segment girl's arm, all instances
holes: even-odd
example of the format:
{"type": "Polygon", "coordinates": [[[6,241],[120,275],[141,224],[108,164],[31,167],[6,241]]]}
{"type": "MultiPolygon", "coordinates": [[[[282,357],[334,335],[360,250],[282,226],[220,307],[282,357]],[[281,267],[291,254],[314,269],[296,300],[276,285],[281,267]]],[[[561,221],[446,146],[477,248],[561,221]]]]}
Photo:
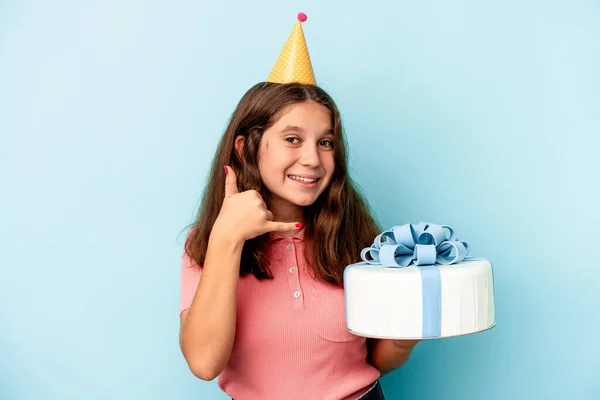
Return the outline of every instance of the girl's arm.
{"type": "Polygon", "coordinates": [[[225,237],[210,235],[205,264],[202,269],[202,275],[191,306],[181,314],[180,338],[180,347],[190,369],[194,375],[203,380],[212,380],[221,373],[230,356],[234,340],[236,324],[236,304],[240,262],[243,245],[238,242],[231,241],[225,237]]]}
{"type": "Polygon", "coordinates": [[[419,341],[417,340],[398,340],[376,339],[367,339],[367,342],[369,350],[369,362],[381,372],[381,377],[392,371],[399,368],[405,364],[414,348],[419,341]]]}
{"type": "Polygon", "coordinates": [[[268,232],[284,232],[300,228],[302,224],[296,223],[274,222],[272,213],[268,211],[263,199],[257,191],[251,190],[240,193],[238,189],[235,171],[225,165],[226,178],[225,185],[225,197],[219,214],[212,228],[199,284],[189,309],[181,312],[180,339],[181,349],[191,371],[200,379],[211,380],[220,374],[229,360],[233,346],[236,328],[236,316],[237,294],[241,257],[245,241],[268,232]]]}

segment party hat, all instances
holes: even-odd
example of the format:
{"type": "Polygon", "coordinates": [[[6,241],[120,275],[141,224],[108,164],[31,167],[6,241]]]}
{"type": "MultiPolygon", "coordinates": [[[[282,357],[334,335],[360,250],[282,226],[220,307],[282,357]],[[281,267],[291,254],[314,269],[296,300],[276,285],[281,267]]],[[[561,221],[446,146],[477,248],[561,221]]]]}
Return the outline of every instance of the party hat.
{"type": "Polygon", "coordinates": [[[266,82],[281,83],[285,83],[298,82],[304,84],[316,84],[311,62],[301,23],[306,21],[307,17],[304,13],[298,13],[298,19],[273,68],[266,82]]]}

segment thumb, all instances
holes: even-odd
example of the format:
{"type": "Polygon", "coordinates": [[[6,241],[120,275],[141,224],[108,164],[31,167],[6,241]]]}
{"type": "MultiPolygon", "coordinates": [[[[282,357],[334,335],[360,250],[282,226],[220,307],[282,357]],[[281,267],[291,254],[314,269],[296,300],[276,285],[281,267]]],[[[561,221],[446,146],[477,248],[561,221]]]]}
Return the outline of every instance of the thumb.
{"type": "Polygon", "coordinates": [[[230,167],[228,166],[224,166],[225,171],[226,175],[225,184],[225,198],[229,197],[234,194],[239,193],[237,185],[236,175],[234,170],[230,167]]]}

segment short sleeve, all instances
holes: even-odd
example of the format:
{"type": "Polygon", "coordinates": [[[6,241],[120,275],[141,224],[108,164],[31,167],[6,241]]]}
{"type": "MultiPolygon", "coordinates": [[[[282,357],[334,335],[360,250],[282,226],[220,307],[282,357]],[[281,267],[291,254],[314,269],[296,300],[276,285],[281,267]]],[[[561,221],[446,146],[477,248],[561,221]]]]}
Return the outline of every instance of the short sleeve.
{"type": "Polygon", "coordinates": [[[181,263],[180,290],[180,314],[191,306],[193,299],[199,284],[202,272],[201,268],[184,252],[181,263]]]}

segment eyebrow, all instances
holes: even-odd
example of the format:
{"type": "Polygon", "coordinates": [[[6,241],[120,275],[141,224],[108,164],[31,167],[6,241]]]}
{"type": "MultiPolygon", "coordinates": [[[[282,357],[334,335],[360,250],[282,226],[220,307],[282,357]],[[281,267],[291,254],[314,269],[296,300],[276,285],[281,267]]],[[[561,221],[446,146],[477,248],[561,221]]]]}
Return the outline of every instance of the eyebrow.
{"type": "MultiPolygon", "coordinates": [[[[294,132],[296,132],[301,133],[305,131],[303,128],[297,126],[289,125],[284,128],[284,129],[279,132],[283,134],[285,133],[294,132]]],[[[334,131],[332,130],[328,130],[323,133],[333,135],[334,133],[334,131]]]]}

